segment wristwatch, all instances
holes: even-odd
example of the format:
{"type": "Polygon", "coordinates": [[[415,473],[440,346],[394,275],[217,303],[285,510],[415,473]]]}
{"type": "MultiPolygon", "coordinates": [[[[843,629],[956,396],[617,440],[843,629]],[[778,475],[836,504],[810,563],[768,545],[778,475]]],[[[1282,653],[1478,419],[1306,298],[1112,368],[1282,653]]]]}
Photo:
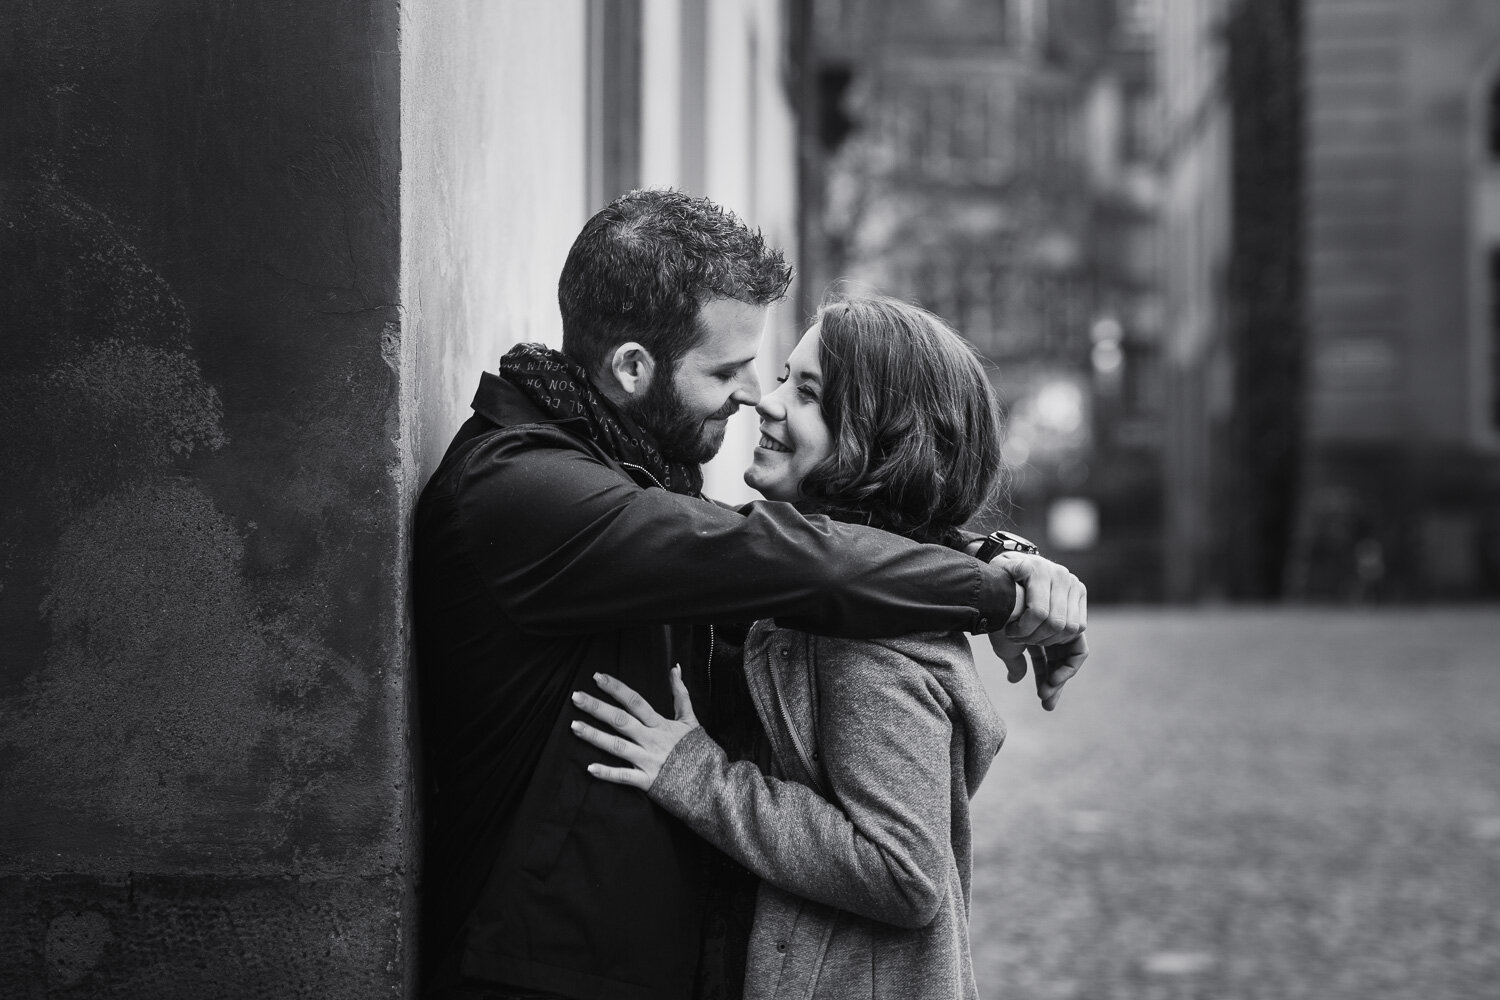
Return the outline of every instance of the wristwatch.
{"type": "Polygon", "coordinates": [[[996,530],[987,535],[974,557],[983,562],[988,562],[1002,552],[1016,552],[1024,554],[1039,554],[1039,547],[1022,536],[1003,530],[996,530]]]}

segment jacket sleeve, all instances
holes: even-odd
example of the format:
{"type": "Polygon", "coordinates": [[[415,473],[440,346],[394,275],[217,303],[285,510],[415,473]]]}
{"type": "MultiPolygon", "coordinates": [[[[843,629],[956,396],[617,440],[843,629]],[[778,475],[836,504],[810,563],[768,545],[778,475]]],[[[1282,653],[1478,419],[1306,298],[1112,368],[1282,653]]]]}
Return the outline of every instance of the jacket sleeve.
{"type": "Polygon", "coordinates": [[[467,457],[451,499],[465,549],[498,605],[521,628],[539,634],[576,634],[649,622],[678,623],[741,621],[768,618],[815,633],[850,636],[894,635],[927,630],[985,631],[1006,621],[1016,589],[1004,571],[938,545],[920,545],[885,532],[802,515],[787,503],[757,502],[737,510],[660,489],[642,489],[586,452],[570,447],[538,447],[534,435],[515,430],[496,434],[467,457]]]}
{"type": "Polygon", "coordinates": [[[900,927],[921,927],[931,922],[943,902],[950,849],[951,727],[940,688],[923,667],[903,655],[871,643],[870,653],[857,668],[820,676],[821,755],[833,803],[805,785],[763,775],[751,762],[731,762],[700,728],[674,747],[649,792],[650,797],[765,881],[796,895],[900,927]]]}

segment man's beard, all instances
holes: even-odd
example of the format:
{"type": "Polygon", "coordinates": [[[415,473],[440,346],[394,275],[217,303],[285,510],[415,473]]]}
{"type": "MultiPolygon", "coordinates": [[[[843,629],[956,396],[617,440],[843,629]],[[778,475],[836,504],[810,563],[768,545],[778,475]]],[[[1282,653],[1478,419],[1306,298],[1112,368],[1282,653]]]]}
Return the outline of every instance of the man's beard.
{"type": "Polygon", "coordinates": [[[655,379],[642,398],[627,405],[626,411],[650,436],[666,459],[702,465],[713,458],[722,445],[725,434],[725,423],[719,422],[736,412],[739,404],[731,399],[719,410],[704,419],[697,419],[688,413],[675,384],[675,371],[666,377],[655,379]]]}

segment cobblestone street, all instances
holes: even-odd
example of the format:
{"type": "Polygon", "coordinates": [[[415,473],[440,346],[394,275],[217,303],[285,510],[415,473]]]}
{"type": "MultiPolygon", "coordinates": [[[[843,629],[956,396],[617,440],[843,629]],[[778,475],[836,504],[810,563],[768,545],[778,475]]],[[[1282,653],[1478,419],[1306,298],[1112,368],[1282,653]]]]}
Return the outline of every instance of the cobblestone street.
{"type": "Polygon", "coordinates": [[[986,645],[981,668],[1011,733],[976,801],[973,943],[982,995],[993,1000],[1145,1000],[1149,998],[1471,1000],[1500,997],[1500,612],[1493,607],[1435,611],[1389,607],[1377,610],[1103,611],[1091,615],[1091,659],[1052,715],[1041,712],[1030,686],[1010,687],[986,645]]]}

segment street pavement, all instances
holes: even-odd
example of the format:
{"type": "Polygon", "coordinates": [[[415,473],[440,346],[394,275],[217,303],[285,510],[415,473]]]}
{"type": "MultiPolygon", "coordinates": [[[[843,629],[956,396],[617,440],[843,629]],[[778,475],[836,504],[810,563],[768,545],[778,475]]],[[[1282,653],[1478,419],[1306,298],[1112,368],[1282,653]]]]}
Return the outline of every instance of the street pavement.
{"type": "Polygon", "coordinates": [[[1052,714],[1041,711],[1029,682],[1012,687],[985,643],[975,644],[982,672],[1010,733],[974,804],[973,952],[982,996],[990,1000],[1148,1000],[1191,997],[1230,1000],[1495,1000],[1500,997],[1500,607],[1448,609],[1103,610],[1091,612],[1089,660],[1052,714]]]}

